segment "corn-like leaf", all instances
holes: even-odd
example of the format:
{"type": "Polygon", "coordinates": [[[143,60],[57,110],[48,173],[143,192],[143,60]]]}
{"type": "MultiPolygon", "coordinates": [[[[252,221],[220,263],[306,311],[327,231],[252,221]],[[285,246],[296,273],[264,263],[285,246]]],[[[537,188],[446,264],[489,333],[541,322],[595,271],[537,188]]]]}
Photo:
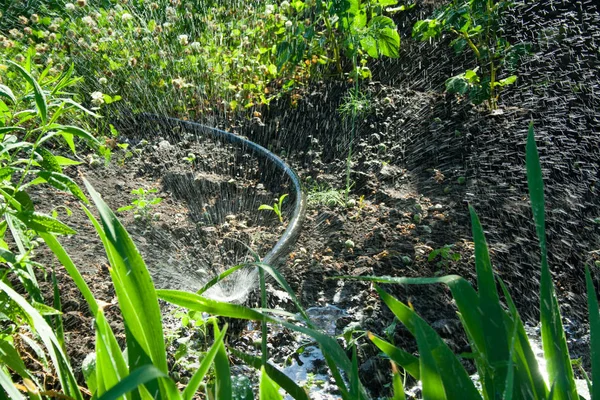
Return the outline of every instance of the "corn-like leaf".
{"type": "Polygon", "coordinates": [[[196,393],[214,360],[221,345],[223,345],[223,341],[227,330],[227,325],[225,325],[221,332],[216,336],[213,344],[210,349],[205,355],[199,367],[189,381],[182,395],[182,400],[191,400],[196,393]]]}
{"type": "Polygon", "coordinates": [[[10,399],[15,400],[25,400],[25,397],[18,391],[11,378],[10,374],[5,371],[4,369],[0,368],[0,385],[8,395],[10,399]]]}
{"type": "Polygon", "coordinates": [[[418,381],[420,378],[420,372],[419,359],[411,354],[374,335],[369,332],[369,339],[382,351],[395,363],[403,368],[414,378],[418,381]]]}
{"type": "Polygon", "coordinates": [[[392,361],[392,372],[393,370],[392,380],[393,396],[390,400],[407,400],[405,395],[403,382],[398,370],[394,363],[392,361]]]}
{"type": "Polygon", "coordinates": [[[37,332],[45,346],[52,361],[59,378],[62,388],[65,394],[77,400],[84,400],[79,389],[68,359],[64,353],[52,329],[41,315],[31,306],[27,300],[17,293],[4,282],[0,281],[0,290],[4,291],[24,312],[28,317],[33,328],[37,332]]]}
{"type": "MultiPolygon", "coordinates": [[[[138,368],[104,394],[97,399],[100,400],[116,400],[129,393],[135,390],[140,386],[160,378],[171,381],[168,375],[163,372],[153,365],[145,365],[138,368]]],[[[175,400],[181,397],[175,388],[174,393],[178,397],[169,397],[169,400],[175,400]]],[[[170,383],[174,386],[173,382],[170,383]]]]}
{"type": "MultiPolygon", "coordinates": [[[[102,223],[102,229],[91,219],[103,241],[112,268],[111,273],[126,327],[145,354],[158,369],[166,373],[168,371],[160,310],[156,293],[151,277],[141,256],[135,245],[126,231],[115,215],[89,183],[83,180],[98,210],[102,223]]],[[[136,361],[141,354],[129,354],[130,368],[139,366],[136,361]]],[[[91,217],[89,211],[85,212],[91,217]]]]}
{"type": "MultiPolygon", "coordinates": [[[[436,339],[431,337],[431,332],[426,333],[427,328],[429,328],[423,320],[417,320],[415,323],[415,333],[420,355],[420,373],[422,385],[422,392],[423,400],[443,400],[448,398],[452,399],[456,397],[447,396],[441,374],[433,352],[437,350],[436,344],[430,343],[430,339],[434,340],[436,339]]],[[[475,399],[478,397],[467,397],[470,399],[475,399]]]]}
{"type": "Polygon", "coordinates": [[[95,380],[97,388],[95,395],[100,396],[104,395],[108,390],[116,385],[126,377],[129,373],[126,362],[112,330],[106,319],[102,310],[99,310],[95,315],[96,344],[95,348],[96,356],[95,380]]]}
{"type": "Polygon", "coordinates": [[[35,212],[29,211],[23,211],[15,214],[15,216],[29,228],[41,233],[48,233],[65,234],[69,235],[77,232],[58,220],[49,216],[35,212]]]}
{"type": "MultiPolygon", "coordinates": [[[[229,359],[225,347],[222,341],[217,346],[217,352],[215,356],[214,362],[216,394],[216,398],[226,400],[232,399],[232,393],[233,395],[229,359]]],[[[215,335],[221,335],[216,321],[214,321],[213,326],[215,335]]]]}
{"type": "Polygon", "coordinates": [[[586,276],[586,282],[588,301],[588,307],[590,330],[590,347],[592,370],[592,381],[591,400],[600,400],[600,317],[598,301],[595,288],[589,268],[587,265],[585,270],[586,276]]]}
{"type": "Polygon", "coordinates": [[[23,378],[27,378],[31,379],[31,376],[28,371],[21,357],[17,351],[14,347],[12,343],[4,339],[0,339],[0,363],[6,366],[23,378]]]}
{"type": "MultiPolygon", "coordinates": [[[[217,283],[236,271],[246,266],[245,264],[241,264],[230,268],[225,271],[212,279],[196,292],[199,295],[201,295],[217,283]]],[[[133,206],[126,206],[118,209],[117,211],[126,211],[133,208],[133,206]]]]}
{"type": "MultiPolygon", "coordinates": [[[[290,396],[296,400],[310,400],[305,390],[297,385],[294,381],[278,369],[267,363],[263,367],[271,379],[287,392],[290,396]]],[[[261,358],[251,355],[246,354],[231,348],[230,352],[245,363],[260,371],[263,366],[261,358]]]]}
{"type": "Polygon", "coordinates": [[[530,123],[526,151],[528,184],[532,209],[541,251],[540,313],[543,349],[545,358],[547,362],[548,376],[553,389],[553,395],[558,400],[578,398],[572,369],[558,303],[547,260],[547,247],[545,231],[545,215],[544,188],[539,155],[535,141],[533,123],[530,123]]]}
{"type": "MultiPolygon", "coordinates": [[[[475,250],[478,294],[479,301],[478,306],[479,316],[481,321],[475,329],[482,329],[483,339],[483,346],[477,349],[482,352],[485,359],[485,367],[481,369],[483,387],[489,398],[494,398],[496,393],[502,393],[505,385],[509,362],[510,352],[506,329],[504,325],[504,312],[501,307],[483,228],[473,207],[469,206],[475,250]]],[[[473,333],[474,329],[470,329],[468,333],[473,333]]]]}
{"type": "Polygon", "coordinates": [[[38,112],[43,124],[45,124],[47,120],[47,104],[45,95],[38,83],[29,72],[18,64],[9,60],[8,63],[17,69],[29,84],[33,87],[34,91],[34,96],[36,105],[38,112]]]}
{"type": "Polygon", "coordinates": [[[261,367],[261,373],[259,385],[259,400],[282,400],[283,398],[279,393],[277,385],[273,382],[267,373],[264,367],[261,367]]]}
{"type": "Polygon", "coordinates": [[[439,336],[426,322],[407,306],[376,286],[377,291],[384,302],[397,317],[417,339],[420,353],[420,378],[425,388],[425,381],[431,381],[431,397],[439,394],[436,375],[439,375],[443,383],[442,388],[448,398],[453,399],[463,396],[470,399],[479,399],[480,395],[461,363],[439,336]],[[424,366],[423,351],[431,351],[431,360],[427,359],[424,366]],[[428,374],[427,378],[423,377],[424,368],[428,374]],[[435,364],[435,369],[431,369],[432,359],[435,364]],[[420,338],[416,335],[420,329],[420,338]],[[421,350],[421,343],[425,347],[421,350]]]}
{"type": "Polygon", "coordinates": [[[40,237],[44,240],[46,244],[53,252],[57,258],[65,268],[73,280],[78,289],[86,301],[92,315],[96,315],[98,311],[98,304],[93,294],[77,268],[74,264],[70,257],[53,234],[47,233],[39,233],[40,237]]]}
{"type": "Polygon", "coordinates": [[[53,307],[61,314],[55,315],[54,320],[54,326],[56,335],[62,349],[66,352],[64,333],[64,329],[62,317],[62,308],[60,296],[60,292],[56,276],[55,269],[52,272],[53,296],[53,307]]]}

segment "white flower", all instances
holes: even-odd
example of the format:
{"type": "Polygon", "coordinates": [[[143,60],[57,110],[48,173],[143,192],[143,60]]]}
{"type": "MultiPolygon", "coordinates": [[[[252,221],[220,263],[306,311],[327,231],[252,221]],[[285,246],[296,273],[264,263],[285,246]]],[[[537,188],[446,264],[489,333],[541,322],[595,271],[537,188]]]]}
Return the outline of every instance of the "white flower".
{"type": "Polygon", "coordinates": [[[265,11],[266,15],[269,15],[273,13],[274,11],[274,6],[275,5],[270,4],[266,5],[266,9],[265,11]]]}
{"type": "Polygon", "coordinates": [[[66,3],[65,6],[66,10],[71,11],[73,11],[75,9],[75,5],[72,3],[66,3]]]}
{"type": "Polygon", "coordinates": [[[91,16],[86,16],[82,18],[82,22],[89,26],[95,26],[96,24],[94,20],[91,16]]]}
{"type": "Polygon", "coordinates": [[[285,27],[287,28],[291,28],[293,24],[292,21],[288,20],[285,23],[285,27]]]}
{"type": "Polygon", "coordinates": [[[201,50],[202,46],[199,42],[193,41],[195,42],[190,43],[190,48],[197,51],[201,50]]]}
{"type": "Polygon", "coordinates": [[[126,23],[134,18],[133,17],[130,13],[124,13],[121,17],[123,23],[126,23]]]}
{"type": "Polygon", "coordinates": [[[285,1],[281,2],[280,7],[286,9],[284,8],[288,8],[290,5],[290,3],[289,2],[284,0],[285,1]]]}
{"type": "Polygon", "coordinates": [[[107,84],[108,82],[107,78],[106,77],[103,77],[99,78],[98,82],[103,85],[107,84]]]}
{"type": "Polygon", "coordinates": [[[188,44],[188,35],[182,34],[183,35],[179,35],[178,38],[179,43],[184,46],[188,44]]]}
{"type": "Polygon", "coordinates": [[[92,93],[91,94],[92,100],[92,104],[98,106],[104,103],[104,96],[102,92],[97,91],[92,93]]]}

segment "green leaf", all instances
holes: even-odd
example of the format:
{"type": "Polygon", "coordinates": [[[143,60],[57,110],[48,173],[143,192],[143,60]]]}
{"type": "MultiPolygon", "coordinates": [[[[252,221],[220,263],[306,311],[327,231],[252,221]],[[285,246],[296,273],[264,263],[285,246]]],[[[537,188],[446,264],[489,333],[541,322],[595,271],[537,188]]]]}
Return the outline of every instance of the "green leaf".
{"type": "Polygon", "coordinates": [[[47,109],[48,109],[46,100],[45,95],[43,91],[35,79],[22,67],[18,64],[9,60],[7,62],[11,65],[16,68],[29,84],[33,87],[35,100],[39,115],[41,119],[43,124],[45,124],[47,120],[47,109]]]}
{"type": "Polygon", "coordinates": [[[367,36],[361,40],[360,43],[362,49],[367,52],[368,55],[373,58],[378,58],[379,55],[377,47],[377,43],[375,39],[371,36],[367,36]]]}
{"type": "MultiPolygon", "coordinates": [[[[98,398],[98,400],[116,400],[120,398],[124,395],[131,392],[140,386],[160,378],[171,381],[170,380],[169,376],[153,365],[143,365],[135,370],[116,385],[109,390],[103,395],[98,398]]],[[[176,396],[169,399],[176,400],[176,396]]]]}
{"type": "Polygon", "coordinates": [[[263,365],[261,358],[251,355],[246,354],[231,348],[230,352],[245,363],[258,370],[259,370],[263,367],[271,379],[287,392],[294,400],[310,400],[305,390],[297,385],[294,381],[278,369],[268,363],[263,365]]]}
{"type": "Polygon", "coordinates": [[[37,232],[44,233],[53,233],[69,235],[77,232],[65,224],[56,219],[46,215],[31,211],[22,211],[14,215],[29,228],[37,232]]]}
{"type": "MultiPolygon", "coordinates": [[[[10,399],[17,400],[25,400],[25,398],[17,389],[11,378],[10,374],[5,371],[4,369],[0,368],[0,385],[8,395],[10,399]]],[[[1,392],[0,395],[4,395],[1,392]]]]}
{"type": "MultiPolygon", "coordinates": [[[[422,392],[423,400],[442,400],[448,398],[445,391],[441,373],[438,368],[433,352],[437,350],[435,332],[431,333],[431,330],[427,330],[428,327],[424,321],[419,319],[415,324],[415,334],[420,355],[420,374],[422,385],[422,392]],[[434,342],[430,344],[430,340],[434,342]]],[[[466,397],[475,399],[478,397],[466,397]]],[[[456,397],[450,397],[451,400],[456,397]]]]}
{"type": "Polygon", "coordinates": [[[565,334],[562,323],[558,303],[547,260],[547,247],[545,231],[544,198],[544,189],[539,154],[536,146],[532,121],[530,122],[526,151],[528,184],[532,209],[541,251],[541,282],[540,305],[542,340],[544,355],[547,363],[548,375],[556,399],[577,399],[578,395],[576,390],[571,363],[568,351],[565,334]]]}
{"type": "Polygon", "coordinates": [[[0,97],[3,97],[9,99],[13,104],[17,104],[17,100],[12,91],[8,86],[0,84],[0,97]]]}
{"type": "Polygon", "coordinates": [[[274,207],[264,204],[259,206],[258,210],[265,210],[274,211],[274,207]]]}
{"type": "Polygon", "coordinates": [[[411,376],[417,380],[420,380],[420,374],[419,359],[411,354],[374,335],[370,332],[368,336],[371,341],[395,363],[405,369],[411,376]]]}
{"type": "Polygon", "coordinates": [[[450,93],[456,93],[462,95],[468,92],[469,88],[469,82],[465,79],[463,75],[457,75],[459,76],[452,77],[446,80],[445,84],[446,90],[450,93]]]}
{"type": "Polygon", "coordinates": [[[52,172],[56,172],[62,174],[62,169],[60,165],[52,153],[48,150],[42,147],[40,147],[35,150],[43,159],[39,166],[46,170],[52,172]]]}
{"type": "MultiPolygon", "coordinates": [[[[214,359],[215,381],[216,391],[215,389],[216,398],[219,399],[228,400],[232,399],[232,390],[231,373],[229,364],[229,360],[223,341],[217,345],[217,351],[214,359]]],[[[215,335],[221,335],[216,321],[214,321],[213,326],[215,335]]]]}
{"type": "Polygon", "coordinates": [[[189,381],[182,395],[183,400],[192,400],[214,360],[220,348],[223,344],[224,337],[227,330],[227,325],[225,325],[221,332],[217,335],[213,344],[207,353],[205,354],[199,367],[189,381]]]}
{"type": "Polygon", "coordinates": [[[68,166],[73,166],[80,165],[83,163],[81,162],[70,159],[66,157],[60,156],[56,156],[55,154],[55,158],[61,167],[68,166]]]}
{"type": "Polygon", "coordinates": [[[96,356],[95,375],[95,379],[96,389],[95,396],[102,396],[126,378],[129,373],[126,362],[112,330],[106,319],[102,310],[98,309],[95,315],[95,323],[94,321],[96,335],[95,352],[96,356]]]}
{"type": "Polygon", "coordinates": [[[57,124],[52,124],[49,128],[57,131],[61,133],[65,133],[73,135],[81,138],[88,142],[89,145],[93,147],[95,146],[99,146],[100,144],[99,140],[95,138],[92,134],[81,128],[74,126],[63,125],[57,124]]]}
{"type": "MultiPolygon", "coordinates": [[[[85,207],[84,210],[94,225],[103,242],[110,263],[112,267],[111,274],[127,331],[128,348],[130,369],[140,367],[143,359],[149,358],[155,366],[165,373],[168,371],[162,325],[162,318],[155,289],[151,277],[141,256],[126,230],[100,196],[86,180],[83,181],[96,206],[102,222],[102,227],[85,207]],[[135,343],[140,347],[136,349],[130,346],[135,343]]],[[[161,380],[161,391],[164,395],[169,390],[169,385],[161,380]]]]}
{"type": "Polygon", "coordinates": [[[261,373],[259,385],[259,400],[281,400],[284,398],[278,393],[278,388],[268,375],[264,367],[261,367],[261,373]]]}
{"type": "Polygon", "coordinates": [[[502,87],[510,85],[516,82],[517,78],[517,76],[515,75],[513,75],[506,78],[502,79],[497,82],[502,87]]]}
{"type": "Polygon", "coordinates": [[[1,364],[6,366],[16,373],[21,377],[30,379],[31,377],[21,357],[17,351],[14,347],[12,343],[4,339],[0,339],[0,360],[1,364]]]}
{"type": "Polygon", "coordinates": [[[0,135],[5,135],[3,134],[9,133],[15,131],[26,132],[26,129],[18,126],[8,126],[4,127],[0,127],[0,135]]]}
{"type": "Polygon", "coordinates": [[[56,172],[44,171],[40,171],[36,174],[43,179],[49,184],[54,187],[62,191],[69,192],[86,204],[90,204],[87,198],[77,183],[69,177],[61,173],[56,172]]]}
{"type": "Polygon", "coordinates": [[[28,317],[32,327],[38,334],[44,344],[53,363],[55,370],[58,375],[64,394],[78,400],[83,400],[83,397],[79,389],[68,359],[63,352],[59,343],[52,329],[41,315],[29,304],[27,300],[17,293],[4,282],[0,281],[0,290],[4,291],[23,311],[28,317]]]}
{"type": "Polygon", "coordinates": [[[383,28],[379,30],[376,37],[378,49],[380,54],[387,57],[394,58],[399,58],[400,41],[400,37],[397,31],[394,26],[394,28],[383,28]]]}
{"type": "Polygon", "coordinates": [[[600,400],[600,316],[597,296],[593,281],[589,268],[586,266],[585,271],[588,302],[588,307],[590,330],[590,355],[592,367],[592,388],[590,392],[592,400],[600,400]]]}
{"type": "Polygon", "coordinates": [[[393,367],[392,385],[393,391],[393,396],[391,400],[406,400],[404,389],[402,381],[402,378],[394,365],[393,367]]]}

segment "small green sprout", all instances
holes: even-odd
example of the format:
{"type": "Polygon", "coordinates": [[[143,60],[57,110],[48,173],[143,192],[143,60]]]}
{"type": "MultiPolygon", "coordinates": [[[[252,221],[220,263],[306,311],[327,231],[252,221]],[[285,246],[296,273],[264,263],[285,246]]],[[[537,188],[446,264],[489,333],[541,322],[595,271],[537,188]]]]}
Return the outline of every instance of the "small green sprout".
{"type": "Polygon", "coordinates": [[[278,201],[273,203],[273,206],[272,206],[265,204],[259,205],[261,206],[257,209],[260,210],[267,210],[272,211],[276,214],[279,219],[280,223],[283,223],[282,208],[282,206],[283,202],[288,195],[289,194],[283,194],[279,199],[278,201]]]}
{"type": "Polygon", "coordinates": [[[131,194],[137,195],[137,198],[133,200],[131,204],[118,209],[117,212],[121,212],[128,211],[134,209],[134,217],[137,219],[149,219],[150,213],[150,209],[161,202],[162,198],[148,195],[156,193],[159,191],[156,189],[152,189],[146,190],[142,188],[131,190],[131,194]]]}

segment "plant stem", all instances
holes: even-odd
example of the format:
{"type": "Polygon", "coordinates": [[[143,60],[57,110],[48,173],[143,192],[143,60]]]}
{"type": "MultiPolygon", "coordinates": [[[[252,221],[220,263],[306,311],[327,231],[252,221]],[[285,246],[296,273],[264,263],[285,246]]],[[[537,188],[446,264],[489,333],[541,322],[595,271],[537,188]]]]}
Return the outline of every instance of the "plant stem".
{"type": "MultiPolygon", "coordinates": [[[[266,366],[268,358],[267,338],[268,334],[268,329],[266,321],[261,321],[261,334],[262,338],[261,343],[261,361],[263,366],[266,366]]],[[[259,275],[261,295],[261,307],[266,310],[267,307],[266,292],[266,288],[264,272],[262,268],[258,267],[259,269],[259,275]]]]}

